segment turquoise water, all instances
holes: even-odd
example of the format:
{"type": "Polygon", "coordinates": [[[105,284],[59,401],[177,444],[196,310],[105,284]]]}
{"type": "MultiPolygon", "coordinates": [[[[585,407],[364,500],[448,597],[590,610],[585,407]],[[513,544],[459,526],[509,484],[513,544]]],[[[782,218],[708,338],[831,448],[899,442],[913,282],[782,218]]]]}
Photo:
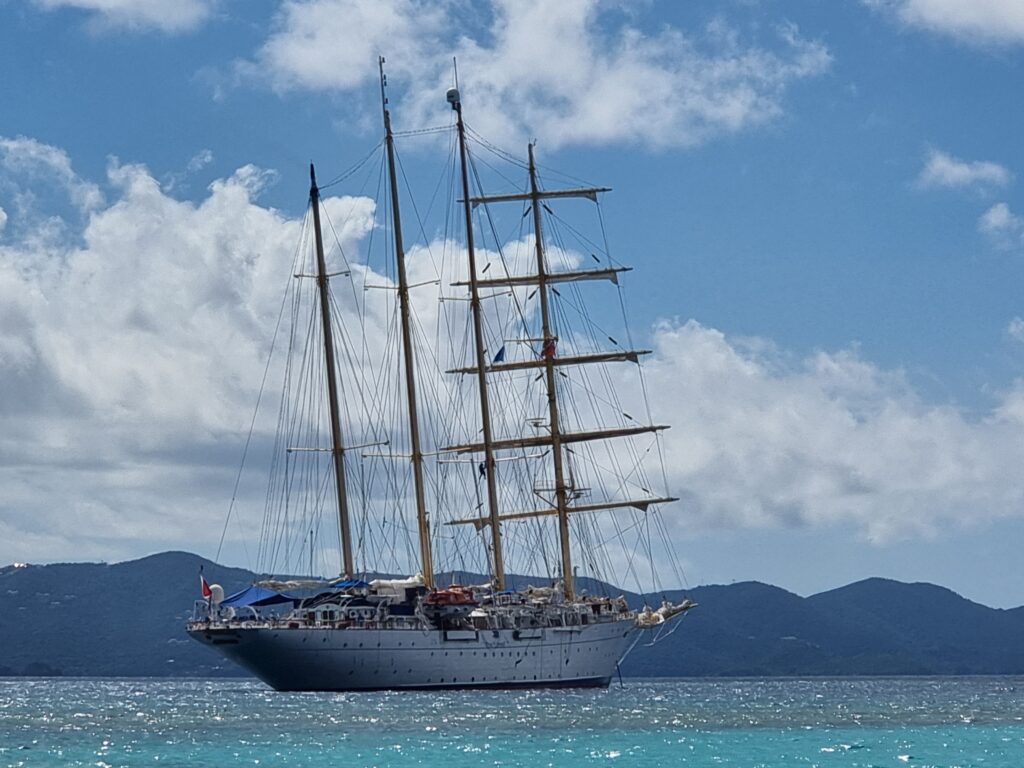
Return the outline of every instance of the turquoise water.
{"type": "Polygon", "coordinates": [[[255,682],[226,680],[0,679],[0,765],[17,766],[446,766],[706,766],[858,768],[872,766],[1024,768],[1024,678],[630,681],[603,691],[560,691],[320,694],[278,694],[255,682]]]}

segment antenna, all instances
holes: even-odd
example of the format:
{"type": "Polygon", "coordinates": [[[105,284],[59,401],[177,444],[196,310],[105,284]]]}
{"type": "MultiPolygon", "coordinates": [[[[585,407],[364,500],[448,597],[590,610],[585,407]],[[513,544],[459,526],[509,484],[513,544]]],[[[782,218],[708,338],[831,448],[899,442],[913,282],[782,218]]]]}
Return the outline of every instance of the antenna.
{"type": "Polygon", "coordinates": [[[378,59],[380,78],[381,101],[383,110],[386,116],[389,109],[387,109],[388,101],[386,93],[387,77],[384,71],[385,57],[381,55],[378,59]]]}
{"type": "Polygon", "coordinates": [[[446,100],[452,107],[452,109],[459,113],[459,120],[461,120],[461,97],[458,85],[457,61],[453,56],[454,81],[454,85],[446,91],[446,100]]]}

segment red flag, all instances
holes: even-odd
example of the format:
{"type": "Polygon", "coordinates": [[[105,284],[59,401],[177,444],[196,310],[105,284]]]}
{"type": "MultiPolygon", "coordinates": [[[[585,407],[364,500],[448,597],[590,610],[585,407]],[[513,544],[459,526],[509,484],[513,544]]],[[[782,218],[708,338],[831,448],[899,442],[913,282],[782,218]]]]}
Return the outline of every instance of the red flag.
{"type": "Polygon", "coordinates": [[[556,340],[550,339],[544,346],[541,353],[541,358],[552,358],[555,356],[556,348],[556,340]]]}
{"type": "Polygon", "coordinates": [[[208,599],[212,596],[212,592],[209,585],[206,580],[204,576],[200,574],[202,596],[208,599]]]}

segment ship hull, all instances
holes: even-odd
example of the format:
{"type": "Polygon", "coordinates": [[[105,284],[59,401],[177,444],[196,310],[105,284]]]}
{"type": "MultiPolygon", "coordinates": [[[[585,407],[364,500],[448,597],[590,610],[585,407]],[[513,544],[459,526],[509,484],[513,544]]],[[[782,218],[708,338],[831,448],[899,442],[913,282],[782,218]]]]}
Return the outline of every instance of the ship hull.
{"type": "Polygon", "coordinates": [[[322,691],[425,690],[479,688],[601,687],[609,685],[620,659],[628,652],[638,631],[632,619],[571,627],[553,627],[531,630],[447,630],[295,628],[259,626],[193,626],[188,633],[195,639],[210,646],[278,691],[322,691]]]}

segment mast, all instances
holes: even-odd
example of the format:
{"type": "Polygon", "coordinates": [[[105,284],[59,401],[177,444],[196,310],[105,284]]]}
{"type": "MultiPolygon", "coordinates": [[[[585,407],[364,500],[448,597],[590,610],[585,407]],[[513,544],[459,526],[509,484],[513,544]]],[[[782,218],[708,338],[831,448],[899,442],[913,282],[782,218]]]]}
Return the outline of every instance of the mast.
{"type": "Polygon", "coordinates": [[[542,325],[542,357],[544,361],[546,389],[549,411],[549,424],[555,484],[555,508],[557,512],[563,584],[566,599],[572,601],[574,594],[568,516],[568,496],[564,476],[563,456],[554,364],[556,339],[552,332],[550,318],[546,267],[542,233],[541,200],[537,183],[533,142],[528,147],[529,162],[530,196],[534,226],[537,269],[536,273],[542,325]]]}
{"type": "Polygon", "coordinates": [[[481,288],[508,288],[536,286],[540,299],[543,347],[540,357],[527,360],[500,361],[485,365],[479,352],[476,367],[455,368],[451,373],[494,373],[537,370],[546,381],[550,428],[548,434],[496,439],[485,437],[484,441],[444,447],[444,451],[460,454],[550,446],[554,463],[555,499],[552,506],[501,514],[496,521],[494,515],[448,520],[447,525],[472,525],[479,530],[486,526],[495,527],[502,522],[553,516],[558,522],[564,592],[567,599],[574,599],[574,591],[568,520],[570,515],[628,509],[646,513],[651,506],[676,501],[676,497],[646,495],[639,497],[581,503],[570,497],[571,488],[566,484],[563,446],[656,433],[668,427],[664,425],[635,423],[564,432],[559,421],[559,406],[555,375],[556,368],[617,362],[639,363],[639,358],[651,351],[624,349],[565,355],[556,354],[557,337],[552,330],[549,292],[554,284],[607,280],[617,285],[620,274],[629,271],[628,267],[609,266],[549,272],[545,259],[540,207],[545,206],[544,200],[559,198],[582,198],[597,202],[599,193],[610,191],[607,187],[586,187],[557,190],[539,189],[532,143],[529,148],[530,191],[468,197],[468,205],[524,201],[531,203],[534,222],[537,267],[535,273],[478,279],[472,274],[469,282],[458,282],[453,285],[470,285],[474,293],[481,288]]]}
{"type": "Polygon", "coordinates": [[[336,375],[336,362],[329,302],[328,277],[325,262],[319,210],[320,198],[312,162],[310,168],[310,198],[313,215],[317,264],[317,279],[323,332],[332,444],[332,450],[343,561],[343,574],[346,578],[354,576],[354,571],[344,466],[344,446],[340,423],[336,375]]]}
{"type": "Polygon", "coordinates": [[[495,587],[499,590],[505,589],[505,579],[497,489],[496,467],[490,414],[481,309],[475,253],[472,220],[472,205],[469,188],[465,134],[460,96],[457,88],[450,88],[447,93],[447,99],[457,113],[457,129],[459,146],[469,272],[469,285],[471,297],[471,310],[474,332],[478,383],[483,435],[484,471],[487,487],[489,522],[491,528],[495,587]]]}
{"type": "Polygon", "coordinates": [[[406,269],[395,162],[393,134],[385,89],[387,80],[383,70],[385,60],[382,55],[379,60],[384,127],[390,186],[395,250],[397,269],[404,370],[408,408],[409,431],[419,538],[421,570],[425,586],[433,588],[433,571],[429,521],[426,509],[423,470],[423,454],[421,448],[417,407],[414,358],[411,330],[409,288],[406,269]]]}

